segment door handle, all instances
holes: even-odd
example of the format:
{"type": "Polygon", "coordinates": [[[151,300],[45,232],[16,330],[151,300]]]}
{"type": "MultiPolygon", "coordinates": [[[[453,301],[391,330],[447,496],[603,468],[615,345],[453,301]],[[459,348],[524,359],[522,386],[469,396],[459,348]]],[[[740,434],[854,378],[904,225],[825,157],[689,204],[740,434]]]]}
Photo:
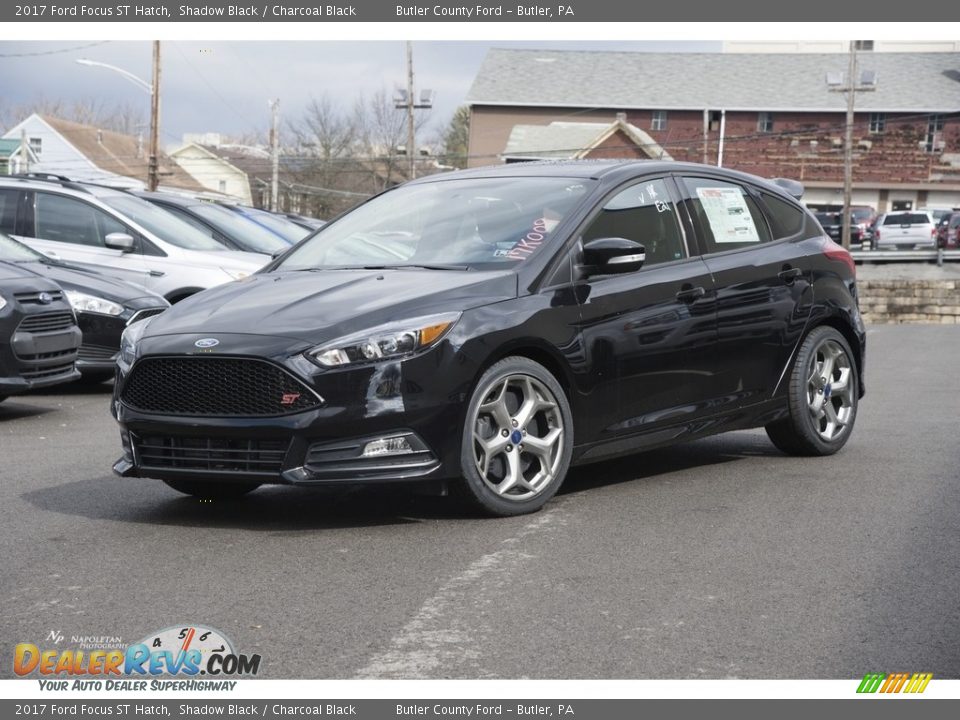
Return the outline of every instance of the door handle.
{"type": "Polygon", "coordinates": [[[778,273],[778,277],[785,283],[789,285],[802,276],[802,270],[798,268],[787,268],[778,273]]]}
{"type": "Polygon", "coordinates": [[[676,298],[682,302],[691,303],[705,296],[706,290],[701,286],[692,287],[690,286],[684,286],[681,290],[676,293],[676,298]]]}
{"type": "Polygon", "coordinates": [[[152,277],[161,277],[165,276],[165,272],[157,270],[150,270],[148,274],[152,277]]]}

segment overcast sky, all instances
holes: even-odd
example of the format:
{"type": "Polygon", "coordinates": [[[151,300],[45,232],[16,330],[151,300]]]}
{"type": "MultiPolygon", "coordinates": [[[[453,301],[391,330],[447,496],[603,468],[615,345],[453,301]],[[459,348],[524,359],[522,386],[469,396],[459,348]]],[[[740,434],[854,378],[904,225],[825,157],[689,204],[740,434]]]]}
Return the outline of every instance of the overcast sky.
{"type": "MultiPolygon", "coordinates": [[[[218,132],[229,135],[265,131],[269,124],[268,98],[280,98],[282,119],[297,120],[311,97],[327,95],[348,109],[359,94],[405,86],[405,49],[402,41],[350,42],[315,42],[234,42],[164,42],[162,69],[162,145],[178,145],[184,132],[218,132]]],[[[43,98],[69,101],[97,97],[110,106],[116,103],[142,103],[145,119],[149,113],[149,95],[110,70],[77,64],[75,59],[86,58],[115,65],[150,81],[151,49],[149,42],[110,42],[88,47],[89,42],[45,41],[17,42],[4,41],[0,43],[0,103],[15,107],[43,98]]],[[[719,51],[720,43],[686,42],[415,42],[414,59],[417,89],[430,88],[436,92],[431,130],[440,131],[464,99],[487,50],[491,47],[656,51],[719,51]]]]}

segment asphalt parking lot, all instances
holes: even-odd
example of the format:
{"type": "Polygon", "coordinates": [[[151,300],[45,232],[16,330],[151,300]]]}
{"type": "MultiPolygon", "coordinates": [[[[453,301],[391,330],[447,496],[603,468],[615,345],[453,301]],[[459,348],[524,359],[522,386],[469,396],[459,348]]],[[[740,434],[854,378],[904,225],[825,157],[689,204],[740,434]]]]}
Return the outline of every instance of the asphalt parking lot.
{"type": "Polygon", "coordinates": [[[130,643],[171,624],[200,623],[222,630],[241,652],[263,655],[263,677],[652,678],[854,678],[869,672],[932,672],[937,677],[960,678],[960,329],[932,326],[876,326],[868,335],[868,391],[849,445],[829,459],[788,459],[773,448],[762,431],[740,432],[575,470],[558,497],[539,515],[499,520],[468,518],[441,498],[410,497],[399,493],[264,488],[237,503],[204,503],[180,496],[158,482],[115,478],[109,468],[120,452],[118,434],[108,411],[110,387],[57,389],[0,404],[0,676],[11,677],[13,644],[44,641],[50,633],[120,636],[130,643]]]}

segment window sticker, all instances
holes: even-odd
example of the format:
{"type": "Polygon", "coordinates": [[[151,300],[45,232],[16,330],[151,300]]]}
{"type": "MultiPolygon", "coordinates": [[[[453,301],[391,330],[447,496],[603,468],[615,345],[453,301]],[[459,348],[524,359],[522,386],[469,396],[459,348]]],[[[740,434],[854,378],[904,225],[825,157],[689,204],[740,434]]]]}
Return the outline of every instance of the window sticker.
{"type": "Polygon", "coordinates": [[[696,191],[708,220],[716,243],[760,243],[760,237],[742,191],[738,188],[722,187],[697,187],[696,191]]]}

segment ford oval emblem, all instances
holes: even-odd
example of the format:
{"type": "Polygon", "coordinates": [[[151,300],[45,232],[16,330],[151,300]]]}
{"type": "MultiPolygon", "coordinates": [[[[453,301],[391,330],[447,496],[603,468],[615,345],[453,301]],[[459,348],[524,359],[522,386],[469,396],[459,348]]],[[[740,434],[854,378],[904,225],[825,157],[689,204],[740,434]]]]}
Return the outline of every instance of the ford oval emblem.
{"type": "Polygon", "coordinates": [[[37,298],[40,304],[46,305],[51,303],[53,299],[52,295],[46,292],[40,292],[37,298]]]}
{"type": "Polygon", "coordinates": [[[220,341],[215,338],[205,338],[198,340],[194,343],[195,347],[200,348],[211,348],[219,345],[220,341]]]}

